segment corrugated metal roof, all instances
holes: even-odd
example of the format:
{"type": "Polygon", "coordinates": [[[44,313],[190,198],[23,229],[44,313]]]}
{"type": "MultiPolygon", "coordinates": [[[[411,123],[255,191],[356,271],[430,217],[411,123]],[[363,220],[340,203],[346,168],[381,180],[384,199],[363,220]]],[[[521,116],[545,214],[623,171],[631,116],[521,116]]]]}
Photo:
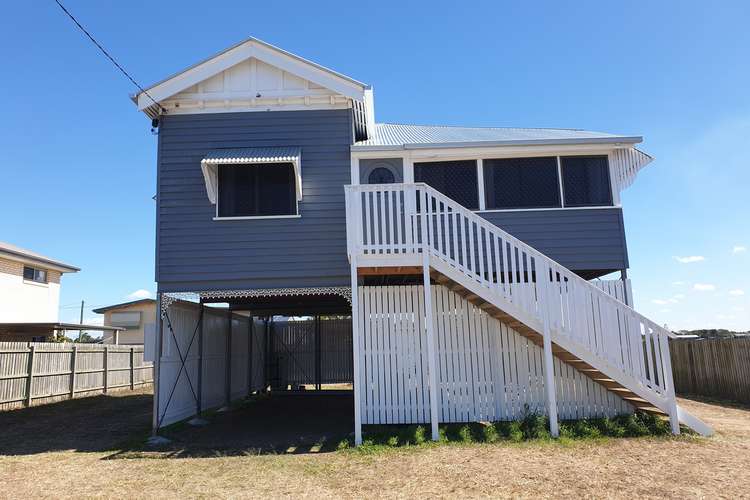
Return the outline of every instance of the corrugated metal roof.
{"type": "Polygon", "coordinates": [[[642,137],[622,136],[599,132],[574,129],[526,128],[493,128],[409,125],[401,124],[377,123],[373,135],[369,140],[356,142],[351,148],[354,150],[404,149],[459,147],[506,145],[610,143],[622,142],[635,143],[641,142],[642,137]]]}
{"type": "Polygon", "coordinates": [[[220,149],[209,151],[202,160],[203,163],[227,164],[234,163],[266,163],[295,162],[299,163],[301,156],[301,148],[297,147],[260,147],[256,148],[246,148],[220,149]]]}
{"type": "Polygon", "coordinates": [[[0,241],[0,253],[4,253],[13,255],[30,260],[53,265],[62,268],[68,269],[69,270],[64,272],[77,272],[81,270],[74,266],[58,261],[37,253],[17,246],[9,243],[0,241]]]}

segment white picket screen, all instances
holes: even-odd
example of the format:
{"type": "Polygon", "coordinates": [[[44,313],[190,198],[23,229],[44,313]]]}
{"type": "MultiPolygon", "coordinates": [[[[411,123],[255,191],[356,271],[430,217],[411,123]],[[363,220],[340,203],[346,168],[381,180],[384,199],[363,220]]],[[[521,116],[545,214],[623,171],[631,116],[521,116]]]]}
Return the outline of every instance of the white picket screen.
{"type": "MultiPolygon", "coordinates": [[[[432,292],[435,320],[440,422],[458,422],[512,420],[522,418],[526,412],[546,414],[542,349],[444,286],[432,286],[432,292]]],[[[422,286],[359,286],[360,316],[360,386],[362,423],[367,424],[426,423],[430,421],[426,337],[424,321],[424,290],[422,286]]],[[[565,364],[555,359],[556,390],[560,418],[571,419],[631,413],[633,409],[629,404],[565,364]]]]}
{"type": "Polygon", "coordinates": [[[677,415],[668,346],[668,331],[636,312],[632,308],[496,226],[427,185],[418,184],[355,185],[346,187],[348,250],[360,265],[398,266],[415,262],[414,257],[427,255],[430,265],[471,289],[526,324],[548,325],[555,342],[622,383],[631,390],[669,413],[674,419],[677,415]]]}

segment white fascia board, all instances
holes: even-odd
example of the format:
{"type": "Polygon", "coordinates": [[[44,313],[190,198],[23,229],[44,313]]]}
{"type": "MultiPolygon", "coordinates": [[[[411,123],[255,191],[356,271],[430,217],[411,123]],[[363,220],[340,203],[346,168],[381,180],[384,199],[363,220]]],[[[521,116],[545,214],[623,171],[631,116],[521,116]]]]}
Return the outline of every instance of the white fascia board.
{"type": "Polygon", "coordinates": [[[564,144],[560,145],[506,146],[485,147],[441,148],[412,150],[408,149],[351,149],[351,156],[359,158],[404,157],[408,155],[413,161],[439,159],[446,159],[456,160],[460,159],[497,158],[527,156],[555,156],[597,154],[608,154],[614,150],[619,148],[611,144],[564,144]]]}
{"type": "Polygon", "coordinates": [[[642,137],[633,136],[631,137],[615,137],[560,139],[547,139],[492,141],[453,142],[439,143],[417,143],[397,145],[360,145],[354,144],[350,147],[351,151],[388,151],[399,150],[448,149],[469,148],[473,149],[493,147],[524,146],[547,146],[570,145],[613,145],[617,147],[629,147],[642,141],[642,137]]]}
{"type": "Polygon", "coordinates": [[[44,269],[56,271],[62,273],[75,273],[80,271],[80,268],[53,261],[15,253],[14,252],[4,251],[0,251],[0,257],[4,258],[32,266],[40,267],[44,269]]]}
{"type": "MultiPolygon", "coordinates": [[[[365,92],[370,87],[333,71],[255,39],[250,39],[193,66],[145,90],[155,101],[160,102],[249,58],[254,57],[264,62],[348,97],[359,100],[364,100],[365,92]]],[[[155,103],[143,91],[136,96],[138,108],[141,111],[155,103]]]]}

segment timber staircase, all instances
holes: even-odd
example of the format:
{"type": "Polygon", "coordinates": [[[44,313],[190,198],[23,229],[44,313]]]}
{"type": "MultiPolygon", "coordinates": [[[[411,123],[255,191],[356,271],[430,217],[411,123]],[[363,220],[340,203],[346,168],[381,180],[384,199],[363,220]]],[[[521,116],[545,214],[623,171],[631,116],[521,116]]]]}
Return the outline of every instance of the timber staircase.
{"type": "Polygon", "coordinates": [[[711,428],[676,405],[669,352],[669,332],[561,265],[427,185],[418,183],[346,186],[348,254],[362,274],[397,272],[406,273],[428,269],[431,279],[447,287],[543,348],[548,335],[552,354],[640,410],[669,417],[673,432],[678,434],[680,422],[707,436],[712,433],[711,428]]]}

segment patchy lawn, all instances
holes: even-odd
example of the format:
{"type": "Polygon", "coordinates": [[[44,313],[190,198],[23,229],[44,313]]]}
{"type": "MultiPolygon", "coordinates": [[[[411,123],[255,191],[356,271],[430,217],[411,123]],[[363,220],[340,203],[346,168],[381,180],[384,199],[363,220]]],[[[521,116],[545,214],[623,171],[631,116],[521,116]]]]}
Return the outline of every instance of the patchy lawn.
{"type": "Polygon", "coordinates": [[[189,454],[138,454],[127,451],[146,434],[150,423],[150,395],[143,393],[119,393],[0,414],[0,497],[119,497],[123,496],[196,497],[410,497],[414,496],[463,497],[493,496],[498,497],[744,497],[750,492],[750,409],[681,399],[681,404],[716,428],[716,437],[706,439],[693,436],[589,440],[537,441],[516,443],[428,445],[366,451],[352,450],[326,452],[254,454],[249,448],[246,453],[227,456],[219,449],[211,456],[194,457],[189,454]]]}

